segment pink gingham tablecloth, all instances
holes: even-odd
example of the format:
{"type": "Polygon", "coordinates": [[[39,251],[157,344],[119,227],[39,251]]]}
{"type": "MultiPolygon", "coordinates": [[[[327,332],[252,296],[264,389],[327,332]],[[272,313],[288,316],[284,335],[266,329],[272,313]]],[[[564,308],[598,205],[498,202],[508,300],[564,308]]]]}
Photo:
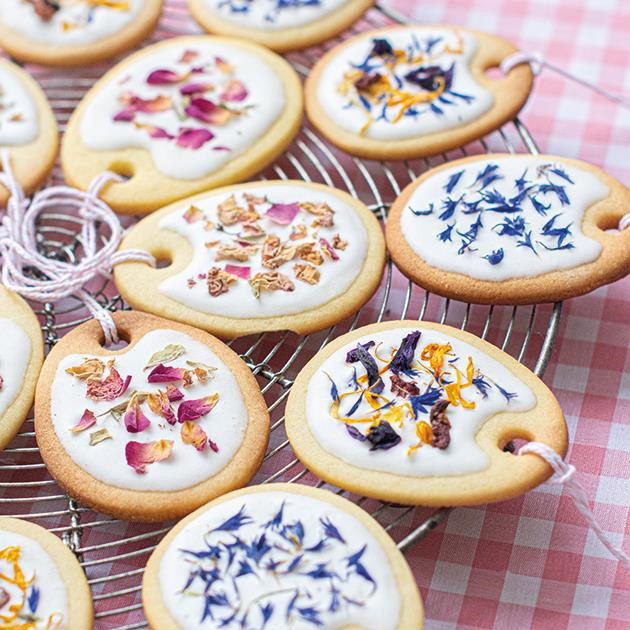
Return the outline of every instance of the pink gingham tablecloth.
{"type": "MultiPolygon", "coordinates": [[[[446,524],[407,553],[426,604],[427,626],[430,630],[457,628],[617,629],[630,628],[630,571],[612,558],[586,526],[570,499],[548,483],[523,498],[484,508],[455,509],[446,524]]],[[[578,468],[578,477],[587,490],[597,518],[612,539],[630,547],[630,280],[626,279],[565,304],[562,326],[545,379],[561,402],[570,430],[568,461],[578,468]]],[[[390,0],[390,5],[422,22],[453,23],[492,32],[508,38],[524,51],[540,51],[554,64],[610,90],[630,95],[630,2],[626,0],[390,0]]],[[[544,69],[522,117],[543,151],[590,161],[630,186],[630,108],[620,107],[544,69]]]]}

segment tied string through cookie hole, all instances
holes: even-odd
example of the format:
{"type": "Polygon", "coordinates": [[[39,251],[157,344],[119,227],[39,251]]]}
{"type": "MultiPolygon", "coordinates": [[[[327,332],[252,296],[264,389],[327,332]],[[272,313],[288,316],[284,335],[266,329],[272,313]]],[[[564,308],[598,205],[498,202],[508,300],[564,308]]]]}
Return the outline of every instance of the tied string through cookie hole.
{"type": "Polygon", "coordinates": [[[28,299],[43,303],[54,303],[70,296],[78,298],[103,328],[105,346],[110,346],[120,340],[112,315],[83,286],[99,276],[109,278],[112,267],[118,263],[135,260],[155,266],[155,258],[146,252],[134,250],[117,251],[123,235],[123,228],[117,216],[99,196],[102,190],[112,181],[121,182],[119,174],[106,172],[96,177],[86,192],[67,186],[55,186],[41,190],[29,201],[13,174],[9,152],[4,148],[0,153],[1,168],[0,183],[10,191],[10,196],[0,227],[0,253],[2,268],[1,280],[6,287],[28,299]],[[41,232],[40,219],[47,213],[52,213],[61,221],[65,218],[81,226],[75,237],[81,246],[80,256],[51,256],[42,252],[38,236],[41,232]]]}

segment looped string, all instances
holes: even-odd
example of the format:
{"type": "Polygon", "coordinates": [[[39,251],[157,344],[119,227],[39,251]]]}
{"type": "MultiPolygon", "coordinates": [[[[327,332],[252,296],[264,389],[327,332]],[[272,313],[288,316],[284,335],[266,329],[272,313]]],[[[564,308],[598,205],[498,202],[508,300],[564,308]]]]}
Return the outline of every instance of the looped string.
{"type": "Polygon", "coordinates": [[[612,543],[595,518],[589,504],[585,490],[575,477],[576,470],[574,466],[566,463],[555,451],[545,444],[537,442],[528,442],[519,449],[518,454],[534,453],[546,461],[554,471],[554,476],[551,477],[550,482],[560,484],[564,484],[575,505],[599,539],[609,552],[630,569],[630,558],[620,547],[612,543]]]}
{"type": "Polygon", "coordinates": [[[102,189],[109,182],[123,180],[120,176],[108,171],[96,177],[86,193],[68,186],[54,186],[40,191],[29,201],[14,176],[8,151],[2,148],[0,155],[3,170],[0,174],[0,181],[9,191],[11,195],[0,228],[0,256],[2,260],[2,283],[8,288],[29,299],[41,302],[54,302],[74,294],[83,302],[91,314],[102,326],[107,346],[118,341],[118,334],[111,314],[94,299],[82,286],[98,275],[108,276],[113,265],[126,261],[140,261],[155,266],[155,259],[147,252],[139,250],[117,251],[124,232],[119,220],[109,207],[99,196],[102,189]],[[82,256],[77,262],[67,262],[47,257],[40,253],[37,244],[37,221],[43,212],[54,209],[57,214],[62,212],[72,219],[78,217],[81,223],[81,231],[77,237],[82,249],[82,256]],[[102,239],[97,237],[100,224],[105,224],[109,229],[110,237],[102,239]],[[35,278],[26,269],[39,271],[43,278],[35,278]],[[76,215],[70,214],[71,210],[76,210],[76,215]]]}

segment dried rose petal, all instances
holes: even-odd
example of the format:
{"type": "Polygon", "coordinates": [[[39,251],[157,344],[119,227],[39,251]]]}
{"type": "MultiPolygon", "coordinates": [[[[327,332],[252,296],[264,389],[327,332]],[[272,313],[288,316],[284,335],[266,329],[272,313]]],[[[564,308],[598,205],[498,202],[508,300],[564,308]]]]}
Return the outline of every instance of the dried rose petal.
{"type": "Polygon", "coordinates": [[[163,365],[165,364],[160,363],[148,374],[147,381],[150,383],[162,383],[180,381],[184,380],[186,370],[182,368],[170,367],[163,365]]]}
{"type": "Polygon", "coordinates": [[[129,122],[133,120],[135,115],[135,109],[131,107],[127,107],[116,114],[112,119],[116,122],[129,122]]]}
{"type": "Polygon", "coordinates": [[[248,90],[242,82],[236,79],[231,79],[226,85],[220,97],[224,101],[235,101],[239,102],[245,100],[248,95],[248,90]]]}
{"type": "Polygon", "coordinates": [[[171,139],[175,138],[164,129],[156,126],[138,123],[133,123],[137,129],[143,130],[147,132],[151,138],[158,139],[171,139]]]}
{"type": "Polygon", "coordinates": [[[251,272],[251,267],[247,266],[242,266],[226,264],[225,268],[225,272],[238,277],[242,279],[249,279],[251,272]]]}
{"type": "Polygon", "coordinates": [[[315,265],[319,265],[323,264],[324,260],[322,254],[317,248],[316,243],[312,242],[307,242],[309,243],[304,243],[298,246],[296,252],[296,256],[301,259],[311,263],[315,265]]]}
{"type": "Polygon", "coordinates": [[[227,293],[231,284],[236,281],[236,276],[226,272],[218,267],[212,267],[207,274],[207,284],[208,292],[212,297],[216,297],[224,293],[227,293]]]}
{"type": "Polygon", "coordinates": [[[330,243],[324,237],[319,239],[320,246],[323,252],[334,261],[338,261],[339,257],[332,247],[330,243]]]}
{"type": "Polygon", "coordinates": [[[286,276],[278,272],[267,272],[263,273],[258,273],[250,279],[250,284],[252,287],[256,298],[260,297],[260,292],[266,290],[280,290],[288,292],[294,291],[295,287],[294,283],[286,276]]]}
{"type": "Polygon", "coordinates": [[[312,285],[317,284],[320,280],[320,271],[315,267],[311,265],[303,263],[296,263],[293,267],[297,279],[312,285]]]}
{"type": "Polygon", "coordinates": [[[332,241],[332,247],[335,249],[341,250],[345,250],[347,248],[348,242],[342,239],[338,233],[333,236],[332,241]]]}
{"type": "Polygon", "coordinates": [[[237,260],[241,262],[245,262],[253,255],[257,253],[258,246],[247,243],[243,245],[238,244],[236,245],[220,245],[217,249],[215,257],[215,261],[228,260],[237,260]]]}
{"type": "Polygon", "coordinates": [[[180,403],[178,410],[178,420],[181,424],[187,420],[195,420],[209,413],[217,403],[219,398],[218,393],[198,399],[186,400],[180,403]]]}
{"type": "Polygon", "coordinates": [[[192,444],[198,451],[202,451],[205,449],[208,439],[204,430],[195,422],[188,420],[182,424],[180,435],[183,443],[188,444],[192,444]]]}
{"type": "Polygon", "coordinates": [[[330,227],[335,223],[333,222],[334,212],[327,203],[320,203],[300,202],[300,208],[317,217],[313,225],[315,227],[330,227]]]}
{"type": "Polygon", "coordinates": [[[198,94],[214,90],[214,85],[208,83],[194,82],[186,84],[179,89],[180,94],[185,95],[189,95],[198,94]]]}
{"type": "Polygon", "coordinates": [[[203,122],[218,125],[222,125],[228,122],[234,113],[227,109],[217,105],[211,101],[202,97],[196,97],[191,99],[190,104],[183,109],[187,115],[203,122]]]}
{"type": "Polygon", "coordinates": [[[204,129],[198,129],[182,127],[179,131],[176,141],[177,145],[183,148],[198,149],[206,143],[214,138],[214,134],[208,130],[204,129]]]}
{"type": "Polygon", "coordinates": [[[144,99],[138,96],[128,92],[121,96],[120,101],[129,109],[146,113],[154,113],[168,111],[172,106],[172,101],[170,97],[166,95],[158,95],[149,99],[144,99]]]}
{"type": "Polygon", "coordinates": [[[143,431],[150,426],[151,422],[143,413],[137,396],[134,395],[129,402],[127,409],[124,415],[124,423],[128,432],[133,433],[138,433],[143,431]]]}
{"type": "Polygon", "coordinates": [[[203,219],[205,215],[197,206],[191,205],[184,213],[183,217],[186,222],[190,224],[194,223],[203,219]]]}
{"type": "Polygon", "coordinates": [[[147,402],[152,412],[165,419],[170,424],[175,424],[176,420],[168,395],[165,391],[159,390],[158,391],[147,395],[147,402]]]}
{"type": "Polygon", "coordinates": [[[246,210],[239,206],[234,195],[231,195],[217,206],[218,210],[218,217],[220,222],[224,225],[229,226],[235,224],[240,220],[240,215],[246,210]]]}
{"type": "Polygon", "coordinates": [[[184,394],[179,389],[172,385],[168,383],[166,392],[169,402],[175,402],[179,401],[184,398],[184,394]]]}
{"type": "Polygon", "coordinates": [[[298,203],[289,203],[287,204],[273,204],[267,211],[265,215],[273,221],[282,225],[290,225],[300,211],[300,207],[298,203]]]}
{"type": "Polygon", "coordinates": [[[96,358],[87,359],[80,365],[72,367],[66,369],[66,372],[82,380],[86,380],[92,378],[100,378],[104,372],[105,364],[100,360],[96,358]]]}
{"type": "Polygon", "coordinates": [[[191,49],[186,49],[182,54],[178,62],[179,63],[189,63],[193,61],[199,57],[199,52],[191,49]]]}
{"type": "Polygon", "coordinates": [[[87,397],[93,400],[106,400],[111,401],[123,395],[127,389],[131,381],[130,375],[123,380],[117,370],[112,366],[110,366],[110,373],[104,381],[90,378],[87,382],[87,397]]]}
{"type": "Polygon", "coordinates": [[[181,74],[169,69],[158,69],[151,72],[146,79],[147,84],[152,85],[165,85],[174,84],[184,80],[189,76],[188,72],[181,74]]]}
{"type": "Polygon", "coordinates": [[[419,396],[420,391],[416,383],[402,379],[398,374],[393,374],[390,376],[391,384],[391,388],[392,392],[395,396],[399,396],[403,398],[407,398],[411,396],[419,396]]]}
{"type": "Polygon", "coordinates": [[[307,237],[307,229],[306,225],[302,224],[297,224],[299,225],[292,226],[292,231],[289,237],[291,241],[292,240],[299,240],[307,237]]]}
{"type": "Polygon", "coordinates": [[[226,74],[230,74],[234,72],[234,67],[222,58],[223,57],[215,56],[215,63],[218,69],[226,74]]]}
{"type": "Polygon", "coordinates": [[[83,413],[78,423],[69,430],[76,433],[81,432],[89,428],[95,424],[97,420],[93,412],[87,409],[83,413]]]}
{"type": "Polygon", "coordinates": [[[171,454],[174,442],[171,440],[162,439],[162,440],[144,443],[135,441],[131,441],[126,444],[125,453],[127,464],[133,468],[139,474],[145,473],[147,465],[167,459],[171,454]]]}

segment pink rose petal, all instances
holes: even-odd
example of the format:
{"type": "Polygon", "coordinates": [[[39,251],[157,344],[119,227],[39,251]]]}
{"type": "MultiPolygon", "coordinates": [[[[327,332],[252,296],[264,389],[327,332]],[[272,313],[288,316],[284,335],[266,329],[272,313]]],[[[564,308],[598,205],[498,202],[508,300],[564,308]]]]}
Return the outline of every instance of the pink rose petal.
{"type": "Polygon", "coordinates": [[[138,401],[137,397],[134,396],[130,402],[124,415],[124,421],[127,431],[131,433],[138,433],[143,431],[150,426],[151,422],[144,414],[138,401]]]}
{"type": "Polygon", "coordinates": [[[81,432],[89,428],[95,424],[97,420],[93,412],[87,409],[86,409],[82,415],[78,423],[70,429],[73,432],[81,432]]]}
{"type": "Polygon", "coordinates": [[[242,82],[233,78],[226,85],[220,97],[221,100],[226,101],[234,101],[239,102],[245,100],[248,95],[248,91],[242,82]]]}
{"type": "Polygon", "coordinates": [[[212,90],[214,86],[208,83],[194,82],[183,85],[179,90],[180,94],[185,95],[190,95],[204,93],[204,92],[212,90]]]}
{"type": "Polygon", "coordinates": [[[334,261],[340,260],[339,257],[334,250],[329,242],[324,238],[320,238],[319,241],[321,247],[330,257],[334,261]]]}
{"type": "Polygon", "coordinates": [[[185,370],[182,368],[170,367],[160,363],[148,374],[147,381],[150,383],[162,383],[180,381],[184,379],[185,370]]]}
{"type": "Polygon", "coordinates": [[[182,425],[180,434],[183,444],[192,444],[198,451],[202,451],[205,449],[208,439],[205,432],[197,423],[187,420],[182,425]]]}
{"type": "Polygon", "coordinates": [[[184,398],[184,394],[179,389],[174,386],[169,384],[166,391],[167,396],[170,402],[176,402],[181,400],[184,398]]]}
{"type": "Polygon", "coordinates": [[[201,97],[196,97],[191,99],[190,103],[184,110],[187,115],[200,121],[210,124],[222,125],[228,121],[232,115],[230,111],[217,105],[208,99],[201,97]]]}
{"type": "Polygon", "coordinates": [[[274,204],[269,208],[265,214],[266,216],[275,222],[282,225],[290,225],[300,211],[300,207],[298,203],[290,203],[288,204],[274,204]]]}
{"type": "Polygon", "coordinates": [[[114,121],[119,122],[129,122],[133,120],[135,115],[135,109],[131,107],[127,107],[116,114],[113,118],[114,121]]]}
{"type": "Polygon", "coordinates": [[[186,79],[189,75],[189,73],[178,74],[177,72],[169,69],[156,69],[149,74],[146,80],[147,84],[152,85],[165,85],[174,84],[186,79]]]}
{"type": "Polygon", "coordinates": [[[209,413],[215,406],[219,398],[218,393],[198,399],[186,400],[179,405],[178,412],[178,421],[182,423],[188,420],[195,420],[209,413]]]}
{"type": "Polygon", "coordinates": [[[131,381],[131,376],[127,376],[124,381],[116,369],[112,365],[109,375],[103,381],[95,379],[89,379],[87,382],[87,397],[93,400],[104,400],[111,401],[123,395],[127,389],[131,381]]]}
{"type": "Polygon", "coordinates": [[[196,150],[203,146],[207,142],[214,138],[214,134],[208,130],[204,129],[185,128],[181,128],[176,139],[176,144],[183,148],[187,148],[196,150]]]}
{"type": "Polygon", "coordinates": [[[131,441],[126,444],[125,453],[127,464],[133,468],[139,474],[145,473],[147,465],[167,459],[171,454],[174,442],[171,440],[161,440],[144,443],[135,441],[131,441]]]}
{"type": "Polygon", "coordinates": [[[226,264],[225,269],[226,272],[236,276],[243,279],[249,279],[251,271],[251,267],[247,266],[242,266],[226,264]]]}

